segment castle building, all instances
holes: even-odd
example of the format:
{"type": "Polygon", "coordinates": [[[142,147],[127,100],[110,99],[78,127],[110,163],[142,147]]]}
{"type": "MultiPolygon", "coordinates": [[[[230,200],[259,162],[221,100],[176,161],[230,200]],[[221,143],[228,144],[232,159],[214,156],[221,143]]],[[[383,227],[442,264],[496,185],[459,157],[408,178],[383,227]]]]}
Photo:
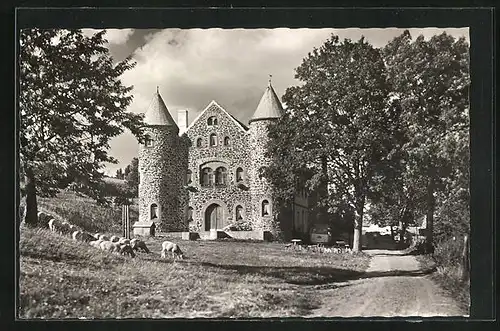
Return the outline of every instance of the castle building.
{"type": "Polygon", "coordinates": [[[144,119],[147,139],[139,148],[139,221],[157,223],[162,231],[191,231],[196,232],[222,229],[232,224],[243,222],[249,224],[253,230],[269,230],[275,238],[288,239],[294,236],[305,236],[310,226],[308,200],[305,190],[298,191],[291,208],[286,209],[278,205],[274,198],[274,188],[260,173],[261,168],[267,166],[270,162],[265,153],[268,136],[268,125],[281,117],[284,111],[270,81],[247,127],[215,101],[210,102],[194,121],[188,126],[188,113],[185,109],[177,112],[178,119],[176,124],[158,91],[154,95],[144,119]]]}

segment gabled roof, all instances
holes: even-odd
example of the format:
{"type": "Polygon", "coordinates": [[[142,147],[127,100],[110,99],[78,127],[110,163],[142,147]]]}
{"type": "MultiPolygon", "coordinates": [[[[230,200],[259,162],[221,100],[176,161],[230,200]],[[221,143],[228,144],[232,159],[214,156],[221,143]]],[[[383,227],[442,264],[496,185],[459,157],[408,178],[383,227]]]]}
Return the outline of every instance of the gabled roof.
{"type": "Polygon", "coordinates": [[[270,79],[268,85],[253,115],[249,121],[250,124],[253,121],[262,119],[279,118],[283,115],[284,111],[281,103],[278,97],[271,84],[271,80],[270,79]]]}
{"type": "Polygon", "coordinates": [[[212,100],[204,109],[193,121],[187,128],[184,132],[188,132],[191,127],[200,119],[207,110],[214,106],[218,108],[230,118],[233,120],[237,127],[239,127],[245,133],[248,129],[245,125],[238,120],[232,115],[227,112],[223,107],[219,105],[216,101],[212,100]]]}
{"type": "Polygon", "coordinates": [[[144,120],[145,124],[149,125],[153,125],[172,126],[177,127],[177,125],[173,119],[157,89],[156,93],[155,93],[145,114],[144,120]]]}

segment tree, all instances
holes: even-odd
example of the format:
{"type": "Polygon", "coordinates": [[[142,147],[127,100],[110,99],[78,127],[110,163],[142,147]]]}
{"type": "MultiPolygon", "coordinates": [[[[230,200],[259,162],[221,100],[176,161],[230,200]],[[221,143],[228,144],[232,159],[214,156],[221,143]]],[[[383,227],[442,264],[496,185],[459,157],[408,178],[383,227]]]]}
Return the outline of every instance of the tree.
{"type": "Polygon", "coordinates": [[[120,168],[116,171],[115,178],[120,179],[122,179],[123,181],[124,177],[124,174],[122,168],[120,168]]]}
{"type": "MultiPolygon", "coordinates": [[[[402,117],[407,124],[406,129],[407,141],[403,147],[407,164],[406,173],[407,186],[421,186],[425,188],[425,211],[428,231],[427,244],[428,251],[433,249],[434,217],[438,201],[437,197],[440,192],[447,192],[450,178],[468,178],[468,162],[456,163],[456,146],[462,144],[468,146],[469,107],[468,92],[470,83],[469,72],[469,47],[464,38],[456,40],[451,36],[444,33],[434,36],[427,42],[422,35],[413,42],[409,32],[405,31],[402,35],[395,38],[383,49],[384,59],[388,69],[388,75],[395,98],[399,99],[403,111],[402,117]]],[[[468,182],[461,187],[468,193],[468,182]]],[[[469,155],[461,153],[462,160],[469,155]]]]}
{"type": "Polygon", "coordinates": [[[124,86],[119,79],[122,74],[134,66],[130,58],[114,64],[108,50],[105,46],[105,30],[86,38],[80,30],[57,30],[25,29],[20,31],[20,88],[19,103],[20,125],[20,160],[25,178],[26,206],[25,220],[28,225],[37,225],[37,194],[55,195],[61,187],[75,180],[80,191],[102,202],[103,198],[99,188],[103,174],[102,169],[105,162],[116,163],[116,160],[107,154],[110,139],[120,134],[127,128],[142,141],[142,116],[125,112],[132,99],[130,92],[132,88],[124,86]]]}
{"type": "Polygon", "coordinates": [[[134,157],[131,162],[126,168],[126,172],[125,179],[134,196],[137,197],[138,195],[139,178],[138,163],[138,158],[134,157]]]}
{"type": "Polygon", "coordinates": [[[380,164],[391,149],[390,132],[391,113],[387,97],[389,92],[386,79],[385,68],[380,52],[362,38],[355,43],[347,39],[340,42],[337,36],[333,36],[318,49],[313,50],[296,70],[296,78],[302,81],[302,85],[288,88],[283,98],[287,106],[286,115],[270,128],[269,155],[276,155],[266,174],[273,184],[284,190],[288,197],[293,190],[292,179],[305,170],[309,175],[305,183],[310,191],[315,191],[317,196],[315,204],[321,219],[341,210],[353,211],[355,220],[353,248],[354,252],[362,249],[360,244],[364,205],[371,186],[370,182],[379,169],[380,164]]]}

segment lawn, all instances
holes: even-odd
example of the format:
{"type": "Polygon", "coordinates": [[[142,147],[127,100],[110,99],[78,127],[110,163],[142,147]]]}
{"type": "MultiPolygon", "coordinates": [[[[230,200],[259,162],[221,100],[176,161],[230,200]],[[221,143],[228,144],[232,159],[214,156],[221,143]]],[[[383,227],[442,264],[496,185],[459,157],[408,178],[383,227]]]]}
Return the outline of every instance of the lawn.
{"type": "Polygon", "coordinates": [[[279,243],[216,241],[177,241],[185,253],[185,260],[174,262],[169,258],[161,259],[159,254],[162,241],[167,238],[153,238],[146,242],[152,253],[138,253],[135,259],[103,252],[84,243],[77,242],[44,229],[31,229],[23,227],[20,235],[19,318],[182,318],[205,317],[211,318],[280,317],[297,317],[306,315],[321,304],[315,288],[321,284],[343,281],[358,277],[368,267],[369,259],[366,255],[326,254],[285,250],[284,245],[279,243]]]}
{"type": "MultiPolygon", "coordinates": [[[[64,190],[55,197],[49,198],[38,198],[39,210],[50,213],[53,216],[60,219],[66,220],[72,224],[77,225],[89,232],[120,231],[122,226],[121,221],[122,214],[120,206],[100,205],[93,200],[89,198],[67,190],[64,190]]],[[[135,204],[130,207],[130,216],[131,224],[138,220],[138,210],[135,204]]]]}

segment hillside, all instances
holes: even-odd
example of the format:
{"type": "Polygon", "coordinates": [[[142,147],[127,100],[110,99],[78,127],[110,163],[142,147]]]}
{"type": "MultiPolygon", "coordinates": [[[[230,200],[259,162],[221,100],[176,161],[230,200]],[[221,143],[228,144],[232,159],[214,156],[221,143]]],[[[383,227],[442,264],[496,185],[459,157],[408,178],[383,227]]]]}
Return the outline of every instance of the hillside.
{"type": "MultiPolygon", "coordinates": [[[[81,196],[73,192],[64,190],[57,197],[51,198],[38,198],[39,210],[50,214],[57,218],[66,220],[75,225],[79,226],[85,230],[91,232],[106,232],[121,233],[122,226],[121,221],[122,214],[120,206],[105,206],[97,204],[95,201],[87,197],[81,196]]],[[[130,216],[131,224],[138,220],[138,210],[136,205],[130,205],[130,216]]]]}
{"type": "Polygon", "coordinates": [[[103,252],[87,244],[78,242],[43,229],[31,229],[22,227],[19,246],[20,256],[20,305],[19,318],[136,318],[205,317],[239,317],[304,316],[320,304],[316,289],[319,285],[357,277],[368,266],[369,257],[362,255],[306,253],[297,251],[285,251],[284,246],[276,243],[258,243],[181,241],[181,246],[186,256],[185,260],[173,263],[170,258],[161,259],[159,253],[163,238],[152,238],[146,242],[152,253],[138,253],[135,259],[103,252]]]}

